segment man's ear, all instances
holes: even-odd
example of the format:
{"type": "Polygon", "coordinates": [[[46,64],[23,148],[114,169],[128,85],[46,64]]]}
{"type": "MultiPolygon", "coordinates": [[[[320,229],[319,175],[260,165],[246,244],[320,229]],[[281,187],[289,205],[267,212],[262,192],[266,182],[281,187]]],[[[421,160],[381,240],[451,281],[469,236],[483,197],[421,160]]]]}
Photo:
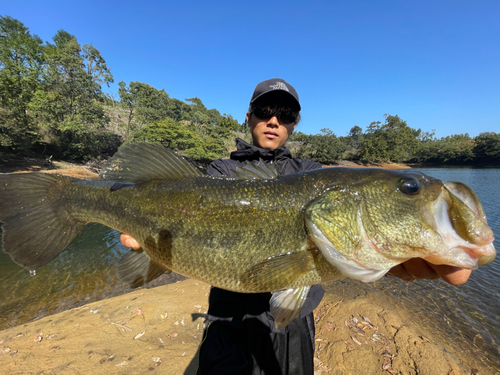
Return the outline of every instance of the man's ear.
{"type": "Polygon", "coordinates": [[[251,114],[252,113],[248,112],[246,114],[245,120],[246,119],[247,124],[251,123],[250,122],[250,118],[251,114]]]}

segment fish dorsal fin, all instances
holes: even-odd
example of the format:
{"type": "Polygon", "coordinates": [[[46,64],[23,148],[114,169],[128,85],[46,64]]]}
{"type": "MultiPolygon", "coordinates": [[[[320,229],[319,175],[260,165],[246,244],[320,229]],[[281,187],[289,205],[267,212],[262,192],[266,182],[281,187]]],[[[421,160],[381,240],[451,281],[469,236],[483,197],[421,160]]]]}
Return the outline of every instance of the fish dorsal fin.
{"type": "Polygon", "coordinates": [[[270,300],[270,311],[274,318],[276,328],[278,329],[286,327],[291,321],[298,317],[305,302],[311,286],[302,286],[302,287],[274,292],[270,300]]]}
{"type": "Polygon", "coordinates": [[[313,257],[310,252],[302,251],[275,256],[255,265],[243,273],[240,277],[240,281],[247,289],[254,290],[266,290],[271,291],[289,288],[292,283],[315,268],[313,257]]]}
{"type": "Polygon", "coordinates": [[[237,166],[232,170],[238,178],[243,179],[255,180],[260,179],[275,179],[279,177],[279,173],[276,165],[273,161],[267,164],[261,159],[259,159],[258,163],[255,164],[249,161],[246,162],[237,166]]]}
{"type": "Polygon", "coordinates": [[[106,162],[104,169],[100,176],[102,179],[118,181],[125,183],[138,183],[153,180],[175,180],[191,176],[199,176],[203,174],[191,165],[183,158],[177,154],[172,150],[156,144],[140,143],[130,143],[120,148],[116,154],[106,162]]]}

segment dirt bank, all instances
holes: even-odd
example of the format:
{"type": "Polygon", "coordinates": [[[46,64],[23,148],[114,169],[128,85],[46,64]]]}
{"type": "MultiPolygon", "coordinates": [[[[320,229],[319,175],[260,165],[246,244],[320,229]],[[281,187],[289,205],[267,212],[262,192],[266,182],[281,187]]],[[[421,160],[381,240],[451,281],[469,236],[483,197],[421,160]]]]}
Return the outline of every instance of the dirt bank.
{"type": "MultiPolygon", "coordinates": [[[[197,351],[202,336],[203,324],[202,315],[207,309],[208,284],[189,279],[177,283],[146,290],[142,289],[123,295],[90,304],[0,332],[0,366],[2,373],[101,374],[125,374],[153,372],[164,374],[194,374],[197,367],[197,351]]],[[[400,311],[394,310],[372,296],[360,295],[341,300],[337,296],[327,294],[315,312],[316,320],[316,374],[371,374],[468,375],[476,371],[449,352],[445,343],[436,342],[428,333],[417,327],[400,311]]]]}

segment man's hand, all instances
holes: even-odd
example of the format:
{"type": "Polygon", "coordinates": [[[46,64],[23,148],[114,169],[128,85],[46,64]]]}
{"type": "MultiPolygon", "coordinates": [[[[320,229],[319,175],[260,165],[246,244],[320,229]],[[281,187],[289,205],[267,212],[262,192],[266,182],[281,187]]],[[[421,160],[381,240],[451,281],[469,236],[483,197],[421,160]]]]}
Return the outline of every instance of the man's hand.
{"type": "MultiPolygon", "coordinates": [[[[437,279],[441,278],[448,283],[452,285],[460,285],[466,282],[470,276],[471,270],[464,269],[456,267],[444,265],[433,265],[420,258],[414,258],[392,268],[388,273],[388,274],[402,279],[406,281],[410,282],[416,279],[437,279]]],[[[140,244],[131,236],[125,233],[122,233],[120,239],[124,246],[137,250],[141,248],[140,244]]]]}
{"type": "Polygon", "coordinates": [[[141,247],[139,243],[131,236],[125,233],[122,233],[120,237],[120,239],[123,245],[127,247],[131,248],[135,250],[139,250],[141,247]]]}
{"type": "Polygon", "coordinates": [[[457,267],[445,265],[436,265],[429,263],[422,259],[418,258],[414,258],[392,268],[388,273],[388,274],[402,279],[406,281],[410,282],[416,279],[437,279],[441,278],[448,283],[452,285],[460,285],[465,283],[470,276],[471,270],[464,269],[457,267]]]}

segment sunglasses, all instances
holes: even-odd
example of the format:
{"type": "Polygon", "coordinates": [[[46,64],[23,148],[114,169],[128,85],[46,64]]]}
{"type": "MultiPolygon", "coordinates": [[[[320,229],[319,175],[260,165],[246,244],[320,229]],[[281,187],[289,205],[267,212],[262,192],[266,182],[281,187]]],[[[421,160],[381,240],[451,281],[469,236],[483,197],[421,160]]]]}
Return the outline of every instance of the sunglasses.
{"type": "Polygon", "coordinates": [[[276,116],[278,120],[284,123],[290,124],[296,122],[297,118],[297,113],[293,111],[289,108],[283,107],[279,108],[261,107],[254,107],[252,113],[259,118],[263,119],[267,119],[276,116]]]}

